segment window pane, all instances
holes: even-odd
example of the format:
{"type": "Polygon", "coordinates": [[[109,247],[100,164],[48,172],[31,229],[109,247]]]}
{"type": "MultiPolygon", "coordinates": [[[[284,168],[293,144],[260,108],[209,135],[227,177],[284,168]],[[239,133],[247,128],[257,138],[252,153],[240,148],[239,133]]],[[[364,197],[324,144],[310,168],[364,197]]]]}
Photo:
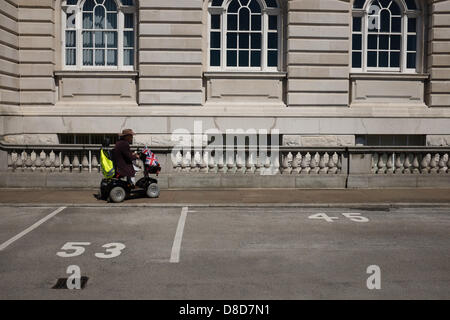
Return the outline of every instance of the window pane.
{"type": "Polygon", "coordinates": [[[66,47],[76,47],[76,32],[74,31],[66,31],[66,40],[65,38],[66,47]]]}
{"type": "Polygon", "coordinates": [[[384,68],[389,66],[388,61],[388,52],[386,51],[380,51],[379,54],[379,62],[378,67],[380,67],[384,68]]]}
{"type": "Polygon", "coordinates": [[[277,8],[278,7],[277,4],[276,0],[265,0],[267,7],[277,8]]]}
{"type": "Polygon", "coordinates": [[[223,2],[223,0],[213,0],[212,2],[212,6],[217,7],[218,7],[222,6],[223,2]]]}
{"type": "Polygon", "coordinates": [[[392,21],[392,32],[401,32],[401,19],[400,17],[398,18],[393,18],[392,21]]]}
{"type": "Polygon", "coordinates": [[[210,53],[210,65],[213,66],[220,66],[220,55],[221,51],[219,50],[211,50],[210,53]]]}
{"type": "Polygon", "coordinates": [[[396,67],[396,68],[400,67],[400,52],[391,52],[390,55],[390,61],[391,67],[396,67]]]}
{"type": "Polygon", "coordinates": [[[369,35],[368,38],[368,49],[377,49],[378,45],[377,44],[377,37],[379,36],[375,35],[369,35]]]}
{"type": "Polygon", "coordinates": [[[391,50],[400,50],[401,44],[401,36],[399,35],[393,35],[395,36],[391,36],[391,50]]]}
{"type": "Polygon", "coordinates": [[[261,15],[253,15],[252,18],[252,25],[251,30],[256,31],[261,31],[261,15]]]}
{"type": "Polygon", "coordinates": [[[88,31],[84,31],[83,34],[83,47],[89,48],[93,47],[93,32],[88,31]]]}
{"type": "Polygon", "coordinates": [[[278,17],[276,16],[269,16],[269,30],[277,30],[278,28],[278,17]]]}
{"type": "Polygon", "coordinates": [[[257,0],[251,0],[250,5],[249,3],[249,7],[252,13],[261,13],[261,8],[257,0]]]}
{"type": "Polygon", "coordinates": [[[105,34],[102,32],[95,32],[95,47],[97,48],[101,47],[105,47],[105,34]]]}
{"type": "Polygon", "coordinates": [[[409,10],[416,10],[417,8],[415,1],[416,0],[406,0],[406,3],[409,10]]]}
{"type": "Polygon", "coordinates": [[[124,65],[127,66],[134,65],[134,50],[132,49],[125,49],[124,52],[124,65]]]}
{"type": "Polygon", "coordinates": [[[382,8],[388,8],[390,4],[393,1],[389,0],[378,0],[382,8]]]}
{"type": "Polygon", "coordinates": [[[416,67],[416,53],[408,53],[407,56],[407,68],[411,69],[415,69],[416,67]]]}
{"type": "Polygon", "coordinates": [[[377,67],[377,53],[373,51],[369,51],[367,56],[368,62],[367,60],[367,65],[370,67],[377,67]]]}
{"type": "Polygon", "coordinates": [[[393,16],[394,15],[401,15],[401,10],[400,8],[395,1],[392,1],[392,3],[390,7],[389,8],[393,16]]]}
{"type": "Polygon", "coordinates": [[[113,0],[105,0],[104,5],[106,7],[107,11],[117,11],[117,7],[115,1],[113,0]]]}
{"type": "Polygon", "coordinates": [[[227,66],[232,67],[236,67],[237,65],[237,52],[233,50],[233,51],[228,50],[227,53],[227,66]]]}
{"type": "Polygon", "coordinates": [[[278,52],[276,51],[269,51],[268,54],[268,66],[271,67],[277,67],[278,65],[278,52]]]}
{"type": "Polygon", "coordinates": [[[107,16],[107,29],[116,29],[117,27],[117,14],[113,13],[108,13],[107,16]]]}
{"type": "MultiPolygon", "coordinates": [[[[124,34],[124,47],[134,47],[134,31],[125,31],[124,34]]],[[[109,40],[108,42],[108,47],[109,45],[109,40]]],[[[117,46],[118,45],[114,46],[117,47],[117,46]]]]}
{"type": "Polygon", "coordinates": [[[83,7],[83,11],[93,11],[95,4],[94,0],[86,0],[83,7]]]}
{"type": "Polygon", "coordinates": [[[93,15],[90,13],[83,13],[83,29],[92,29],[93,27],[93,15]]]}
{"type": "Polygon", "coordinates": [[[352,37],[352,49],[355,50],[361,50],[362,48],[362,35],[358,34],[353,34],[352,37]]]}
{"type": "Polygon", "coordinates": [[[228,33],[227,36],[227,48],[237,48],[237,33],[228,33]]]}
{"type": "Polygon", "coordinates": [[[228,15],[227,18],[227,26],[228,30],[237,30],[237,15],[228,15]]]}
{"type": "Polygon", "coordinates": [[[127,28],[134,28],[134,15],[132,14],[125,14],[124,17],[124,27],[127,28]]]}
{"type": "Polygon", "coordinates": [[[104,54],[104,50],[95,50],[95,65],[105,65],[104,54]]]}
{"type": "Polygon", "coordinates": [[[261,65],[261,52],[259,51],[252,51],[251,54],[251,67],[260,67],[261,65]]]}
{"type": "Polygon", "coordinates": [[[408,35],[407,40],[407,50],[410,51],[416,51],[417,46],[416,43],[417,36],[415,35],[408,35]]]}
{"type": "Polygon", "coordinates": [[[67,0],[67,4],[70,5],[76,5],[78,1],[79,0],[67,0]]]}
{"type": "Polygon", "coordinates": [[[268,48],[271,49],[277,49],[278,47],[278,34],[276,33],[269,33],[268,36],[268,48]]]}
{"type": "Polygon", "coordinates": [[[379,42],[379,49],[389,49],[389,36],[385,35],[380,35],[379,42]]]}
{"type": "Polygon", "coordinates": [[[388,10],[382,10],[380,14],[381,32],[390,32],[390,24],[391,20],[390,13],[388,10]]]}
{"type": "Polygon", "coordinates": [[[210,41],[211,41],[210,47],[213,48],[220,48],[221,46],[221,33],[219,32],[211,32],[211,37],[210,41]]]}
{"type": "Polygon", "coordinates": [[[239,66],[242,67],[248,67],[249,65],[249,51],[239,51],[239,66]]]}
{"type": "Polygon", "coordinates": [[[116,66],[117,64],[117,50],[107,50],[107,65],[110,66],[116,66]]]}
{"type": "Polygon", "coordinates": [[[237,13],[240,7],[240,5],[238,1],[239,0],[234,0],[229,4],[228,11],[228,12],[235,13],[237,13]]]}
{"type": "Polygon", "coordinates": [[[352,67],[355,68],[360,68],[362,67],[361,58],[361,52],[353,52],[352,55],[352,67]]]}
{"type": "Polygon", "coordinates": [[[249,0],[240,0],[242,6],[247,6],[249,2],[249,0]]]}
{"type": "Polygon", "coordinates": [[[362,9],[364,5],[366,0],[355,0],[354,3],[353,8],[358,9],[362,9]]]}
{"type": "Polygon", "coordinates": [[[353,31],[355,31],[360,32],[362,28],[362,18],[360,17],[353,17],[353,31]]]}
{"type": "Polygon", "coordinates": [[[248,49],[249,47],[249,34],[247,33],[243,33],[239,34],[239,48],[244,49],[248,49]]]}
{"type": "Polygon", "coordinates": [[[93,50],[84,49],[83,52],[83,65],[92,66],[93,64],[93,50]]]}
{"type": "Polygon", "coordinates": [[[221,20],[221,16],[219,15],[212,15],[211,18],[211,28],[214,29],[220,29],[221,20]]]}
{"type": "Polygon", "coordinates": [[[260,49],[262,48],[261,35],[260,33],[253,33],[251,36],[251,48],[254,49],[260,49]]]}
{"type": "Polygon", "coordinates": [[[244,8],[242,8],[239,12],[239,30],[244,30],[242,31],[249,30],[250,18],[250,13],[248,9],[244,8]]]}
{"type": "MultiPolygon", "coordinates": [[[[106,32],[107,42],[107,47],[110,48],[117,48],[118,46],[117,36],[117,32],[106,32]]],[[[133,47],[134,43],[133,45],[134,40],[133,33],[132,31],[130,32],[124,32],[124,45],[126,47],[133,47]],[[131,37],[129,37],[129,40],[125,35],[127,33],[131,33],[131,37]],[[127,42],[125,41],[131,41],[131,43],[127,42]]]]}
{"type": "Polygon", "coordinates": [[[105,27],[105,11],[103,7],[102,6],[98,6],[95,8],[94,19],[94,25],[95,29],[104,29],[105,27]]]}
{"type": "Polygon", "coordinates": [[[416,26],[417,22],[416,18],[408,18],[408,32],[416,32],[416,26]]]}
{"type": "Polygon", "coordinates": [[[66,65],[76,65],[76,49],[66,49],[66,65]]]}

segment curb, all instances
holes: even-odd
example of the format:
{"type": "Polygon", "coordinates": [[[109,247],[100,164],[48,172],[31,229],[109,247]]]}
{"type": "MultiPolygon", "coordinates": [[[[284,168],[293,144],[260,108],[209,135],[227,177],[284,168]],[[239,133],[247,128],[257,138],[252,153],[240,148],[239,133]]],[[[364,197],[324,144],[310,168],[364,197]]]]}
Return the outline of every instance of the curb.
{"type": "Polygon", "coordinates": [[[450,203],[324,203],[320,204],[314,203],[292,203],[288,204],[284,203],[240,203],[218,204],[210,203],[212,204],[180,203],[164,203],[154,204],[150,203],[128,204],[113,204],[109,203],[99,204],[79,203],[81,204],[71,203],[0,203],[0,207],[62,207],[77,208],[128,207],[132,207],[171,208],[191,207],[208,208],[280,208],[354,208],[363,210],[368,209],[377,209],[414,208],[450,208],[450,203]]]}

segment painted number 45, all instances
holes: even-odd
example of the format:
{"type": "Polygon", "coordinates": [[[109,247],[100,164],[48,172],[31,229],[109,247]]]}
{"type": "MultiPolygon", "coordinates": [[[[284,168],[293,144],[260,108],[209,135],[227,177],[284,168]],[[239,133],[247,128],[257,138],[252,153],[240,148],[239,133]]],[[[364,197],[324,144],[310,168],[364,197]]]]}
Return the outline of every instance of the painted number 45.
{"type": "MultiPolygon", "coordinates": [[[[349,219],[354,222],[366,223],[369,222],[369,219],[365,217],[361,216],[361,214],[357,213],[342,213],[343,216],[349,219]]],[[[322,220],[324,220],[328,222],[332,222],[339,219],[338,217],[329,217],[327,214],[323,213],[319,213],[314,215],[309,216],[309,219],[322,220]]]]}
{"type": "MultiPolygon", "coordinates": [[[[57,252],[57,256],[64,258],[69,258],[79,256],[83,254],[86,249],[85,247],[92,244],[89,242],[68,242],[62,247],[60,252],[57,252]]],[[[114,258],[120,256],[122,252],[126,247],[123,243],[109,243],[102,246],[106,252],[100,253],[95,253],[95,257],[103,259],[109,259],[114,258]]]]}

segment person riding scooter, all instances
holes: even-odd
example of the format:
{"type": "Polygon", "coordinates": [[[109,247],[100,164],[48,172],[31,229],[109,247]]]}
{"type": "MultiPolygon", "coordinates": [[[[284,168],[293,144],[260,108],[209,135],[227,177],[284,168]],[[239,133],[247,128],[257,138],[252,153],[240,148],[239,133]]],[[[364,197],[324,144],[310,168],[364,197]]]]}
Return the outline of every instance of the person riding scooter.
{"type": "Polygon", "coordinates": [[[115,145],[112,156],[115,167],[116,175],[117,179],[118,178],[126,177],[128,182],[134,187],[136,182],[135,177],[136,172],[133,166],[133,161],[139,159],[139,156],[135,153],[131,153],[130,146],[133,142],[133,137],[135,134],[132,129],[125,129],[119,135],[119,139],[115,145]]]}

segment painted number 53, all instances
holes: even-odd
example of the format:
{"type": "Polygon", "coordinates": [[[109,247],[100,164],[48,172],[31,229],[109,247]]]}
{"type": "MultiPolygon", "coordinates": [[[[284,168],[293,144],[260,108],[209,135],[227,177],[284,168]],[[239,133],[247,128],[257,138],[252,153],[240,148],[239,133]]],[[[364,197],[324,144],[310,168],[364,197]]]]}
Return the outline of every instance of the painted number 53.
{"type": "MultiPolygon", "coordinates": [[[[89,242],[66,242],[61,249],[62,251],[57,252],[57,256],[64,258],[70,258],[82,255],[85,251],[87,246],[89,246],[92,244],[89,242]]],[[[123,243],[109,243],[101,246],[106,249],[105,252],[95,253],[95,257],[103,259],[109,259],[114,258],[120,256],[122,252],[126,247],[123,243]]]]}

